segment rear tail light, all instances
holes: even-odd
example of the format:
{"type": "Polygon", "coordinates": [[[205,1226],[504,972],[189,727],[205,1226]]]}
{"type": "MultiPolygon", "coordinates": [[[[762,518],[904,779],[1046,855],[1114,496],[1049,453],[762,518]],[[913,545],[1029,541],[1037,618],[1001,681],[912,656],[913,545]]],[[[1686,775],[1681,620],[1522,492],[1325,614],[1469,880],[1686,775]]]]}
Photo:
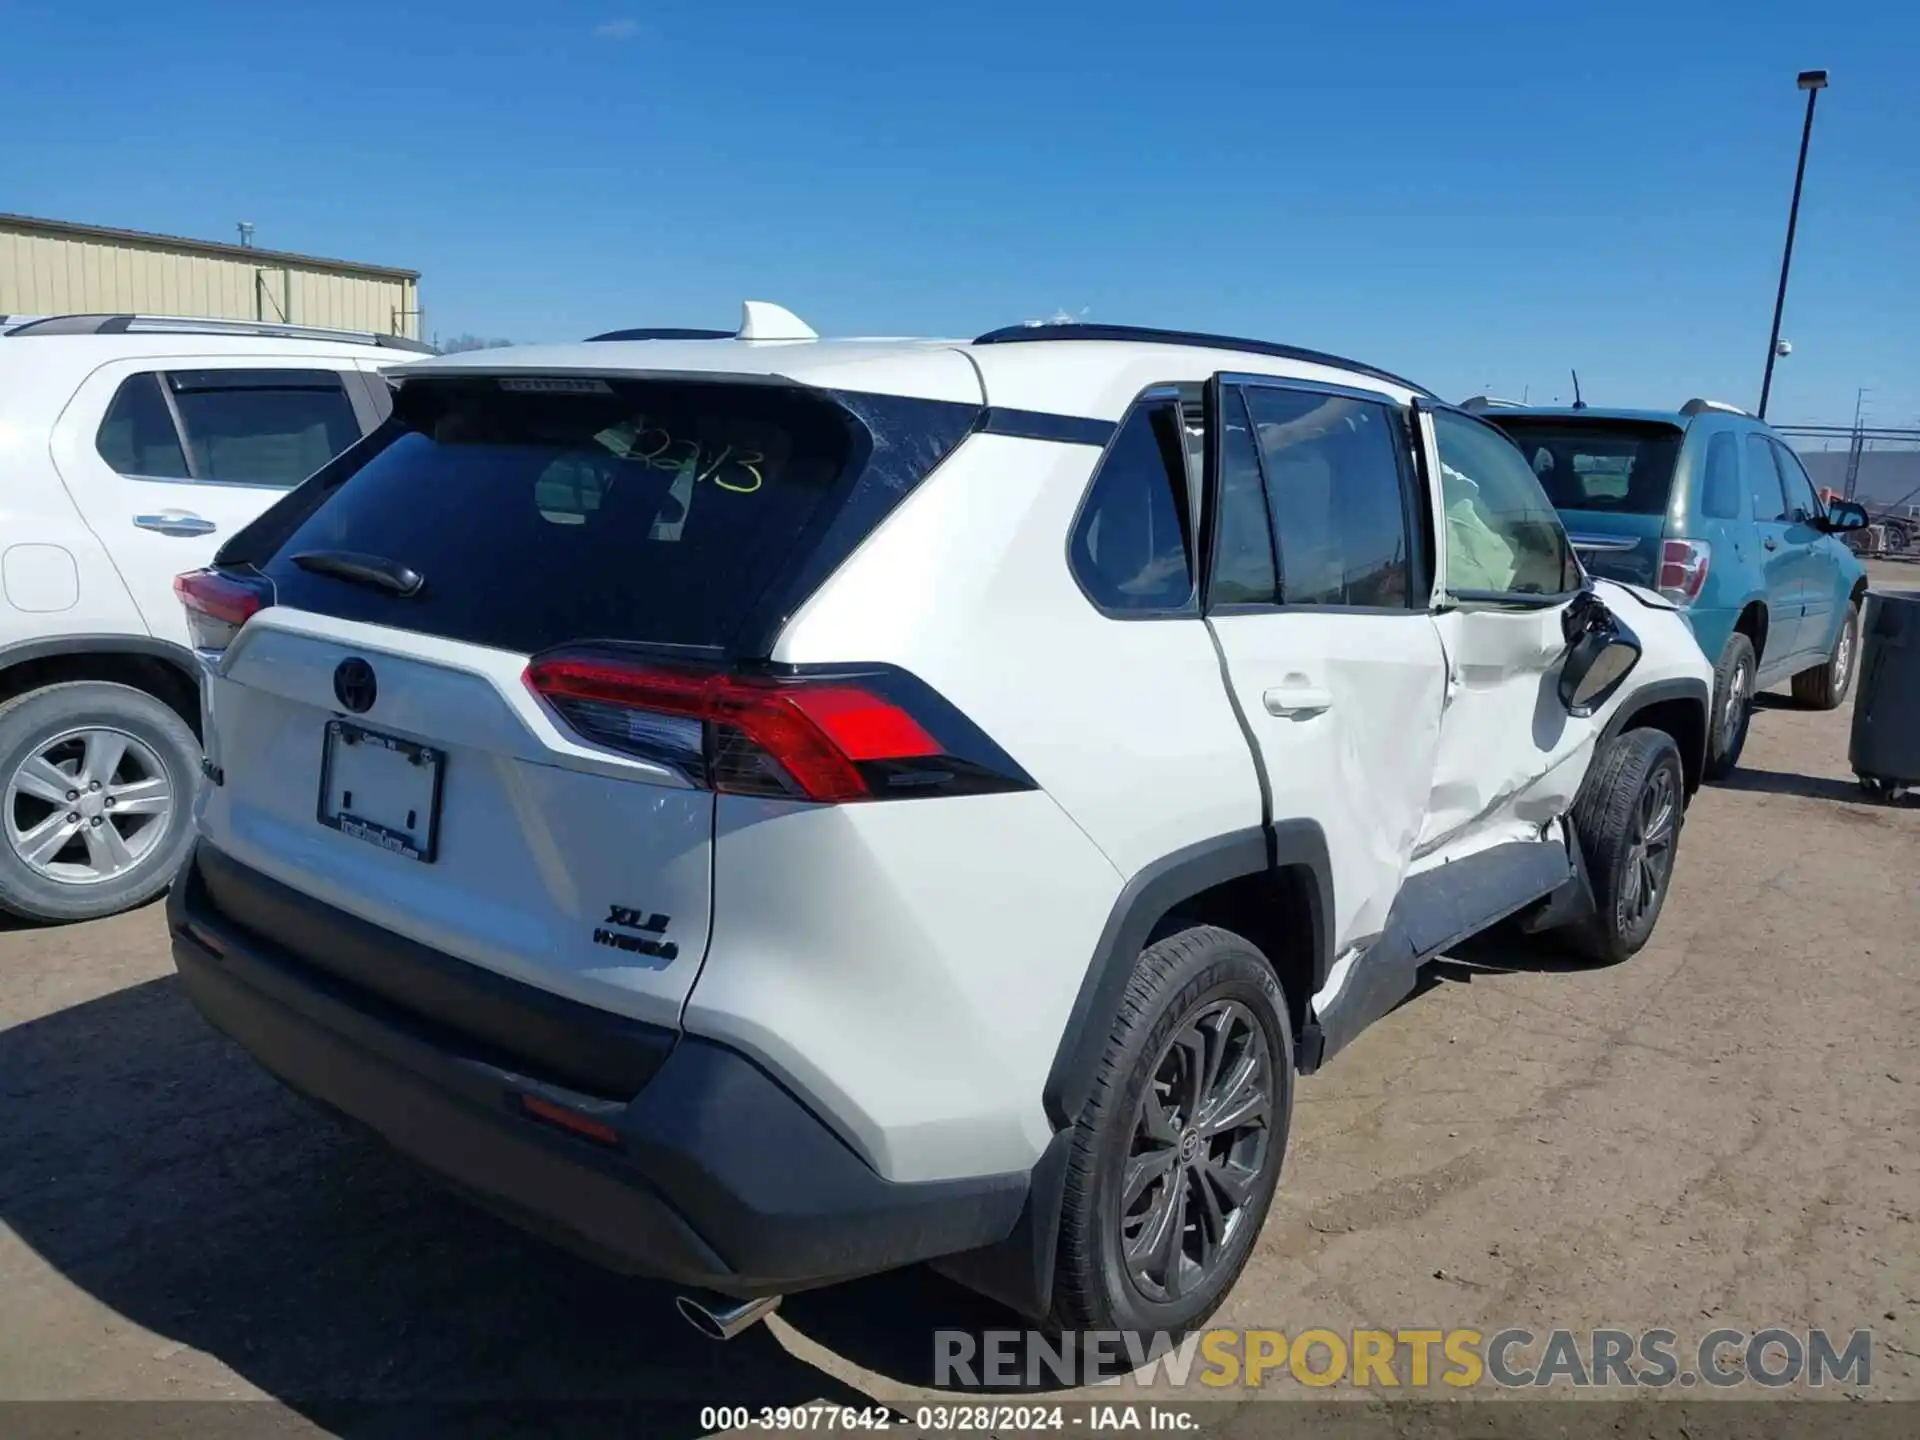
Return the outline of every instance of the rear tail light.
{"type": "Polygon", "coordinates": [[[620,658],[571,655],[534,659],[525,681],[577,733],[587,740],[671,765],[696,783],[724,793],[839,803],[930,794],[978,793],[1033,788],[1031,779],[958,711],[904,671],[866,666],[825,673],[790,674],[701,671],[620,658]]]}
{"type": "Polygon", "coordinates": [[[186,610],[189,631],[195,649],[210,653],[221,653],[251,616],[271,603],[265,581],[254,581],[212,568],[182,574],[174,580],[174,591],[186,610]]]}
{"type": "Polygon", "coordinates": [[[1680,605],[1689,605],[1697,599],[1707,578],[1711,559],[1711,547],[1707,542],[1695,540],[1667,540],[1662,542],[1661,562],[1656,587],[1662,595],[1680,605]]]}

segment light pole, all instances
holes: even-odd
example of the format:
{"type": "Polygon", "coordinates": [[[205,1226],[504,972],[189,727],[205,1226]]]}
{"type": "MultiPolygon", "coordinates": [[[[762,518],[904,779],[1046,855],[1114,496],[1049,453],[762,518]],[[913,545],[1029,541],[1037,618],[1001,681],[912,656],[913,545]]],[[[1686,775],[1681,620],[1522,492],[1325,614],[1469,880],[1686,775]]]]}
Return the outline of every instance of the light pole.
{"type": "Polygon", "coordinates": [[[1774,367],[1779,347],[1779,337],[1805,169],[1817,94],[1828,85],[1828,73],[1824,70],[1801,71],[1797,78],[1798,87],[1807,92],[1807,105],[1797,165],[1779,284],[1758,411],[1759,418],[1765,419],[1774,367]]]}

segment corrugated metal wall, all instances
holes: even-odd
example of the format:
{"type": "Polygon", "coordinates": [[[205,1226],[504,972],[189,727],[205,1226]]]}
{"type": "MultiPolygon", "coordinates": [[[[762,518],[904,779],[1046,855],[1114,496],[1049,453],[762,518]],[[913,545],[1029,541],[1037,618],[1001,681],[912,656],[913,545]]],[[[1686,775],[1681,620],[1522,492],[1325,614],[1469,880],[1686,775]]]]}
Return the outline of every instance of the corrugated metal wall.
{"type": "Polygon", "coordinates": [[[0,222],[0,314],[138,313],[268,321],[419,337],[418,282],[401,276],[326,267],[268,253],[257,260],[169,247],[164,239],[127,241],[35,232],[0,222]]]}

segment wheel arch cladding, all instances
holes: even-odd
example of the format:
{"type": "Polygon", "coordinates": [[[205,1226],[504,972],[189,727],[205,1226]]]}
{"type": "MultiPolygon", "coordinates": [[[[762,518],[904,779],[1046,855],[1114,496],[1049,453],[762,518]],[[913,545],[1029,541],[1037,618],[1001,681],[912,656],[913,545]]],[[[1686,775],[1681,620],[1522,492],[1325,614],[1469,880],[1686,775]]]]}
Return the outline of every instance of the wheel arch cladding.
{"type": "Polygon", "coordinates": [[[1709,726],[1710,688],[1703,680],[1679,678],[1653,683],[1627,700],[1606,725],[1601,743],[1634,729],[1657,728],[1671,735],[1680,751],[1686,792],[1690,797],[1701,785],[1704,773],[1709,726]]]}
{"type": "Polygon", "coordinates": [[[1310,996],[1322,986],[1331,963],[1332,875],[1324,831],[1310,820],[1290,820],[1222,835],[1183,848],[1144,868],[1130,880],[1113,906],[1066,1024],[1043,1094],[1044,1109],[1056,1132],[1030,1173],[1027,1200],[1011,1236],[997,1245],[932,1262],[936,1270],[1037,1320],[1049,1312],[1073,1125],[1091,1094],[1093,1079],[1139,955],[1156,937],[1184,924],[1212,923],[1235,930],[1261,949],[1276,969],[1298,1035],[1310,996]],[[1263,908],[1270,917],[1263,928],[1253,917],[1263,908]],[[1237,913],[1238,927],[1218,917],[1237,913]]]}
{"type": "Polygon", "coordinates": [[[1763,659],[1769,626],[1769,616],[1764,598],[1748,599],[1735,620],[1733,631],[1747,635],[1753,644],[1757,661],[1763,659]]]}
{"type": "Polygon", "coordinates": [[[1212,923],[1236,931],[1260,948],[1279,975],[1298,1034],[1308,997],[1323,985],[1331,963],[1328,917],[1332,914],[1333,882],[1324,832],[1316,822],[1301,819],[1233,832],[1184,847],[1135,873],[1115,902],[1072,1007],[1043,1091],[1044,1110],[1057,1132],[1069,1128],[1085,1105],[1109,1030],[1139,955],[1155,938],[1182,924],[1212,923]]]}
{"type": "Polygon", "coordinates": [[[175,710],[199,739],[200,719],[198,661],[190,650],[163,640],[134,635],[83,635],[51,637],[0,647],[0,702],[54,684],[88,681],[120,684],[146,692],[175,710]]]}

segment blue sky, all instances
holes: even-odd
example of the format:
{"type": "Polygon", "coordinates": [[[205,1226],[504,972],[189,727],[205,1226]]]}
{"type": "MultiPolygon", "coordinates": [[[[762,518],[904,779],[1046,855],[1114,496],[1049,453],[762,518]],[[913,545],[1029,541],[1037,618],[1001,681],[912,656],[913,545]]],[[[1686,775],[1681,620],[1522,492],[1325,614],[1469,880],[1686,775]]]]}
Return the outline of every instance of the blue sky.
{"type": "Polygon", "coordinates": [[[1444,393],[1564,396],[1575,365],[1590,402],[1661,405],[1698,394],[1756,400],[1803,107],[1794,72],[1826,66],[1784,333],[1796,348],[1776,374],[1774,419],[1849,421],[1859,385],[1878,424],[1920,425],[1920,8],[1908,3],[1402,3],[1097,4],[704,3],[670,0],[264,5],[213,0],[92,9],[0,0],[0,210],[225,239],[251,219],[260,245],[420,268],[429,330],[539,341],[632,324],[733,325],[741,298],[778,299],[827,333],[966,333],[1063,310],[1095,320],[1235,331],[1338,350],[1411,374],[1444,393]]]}

